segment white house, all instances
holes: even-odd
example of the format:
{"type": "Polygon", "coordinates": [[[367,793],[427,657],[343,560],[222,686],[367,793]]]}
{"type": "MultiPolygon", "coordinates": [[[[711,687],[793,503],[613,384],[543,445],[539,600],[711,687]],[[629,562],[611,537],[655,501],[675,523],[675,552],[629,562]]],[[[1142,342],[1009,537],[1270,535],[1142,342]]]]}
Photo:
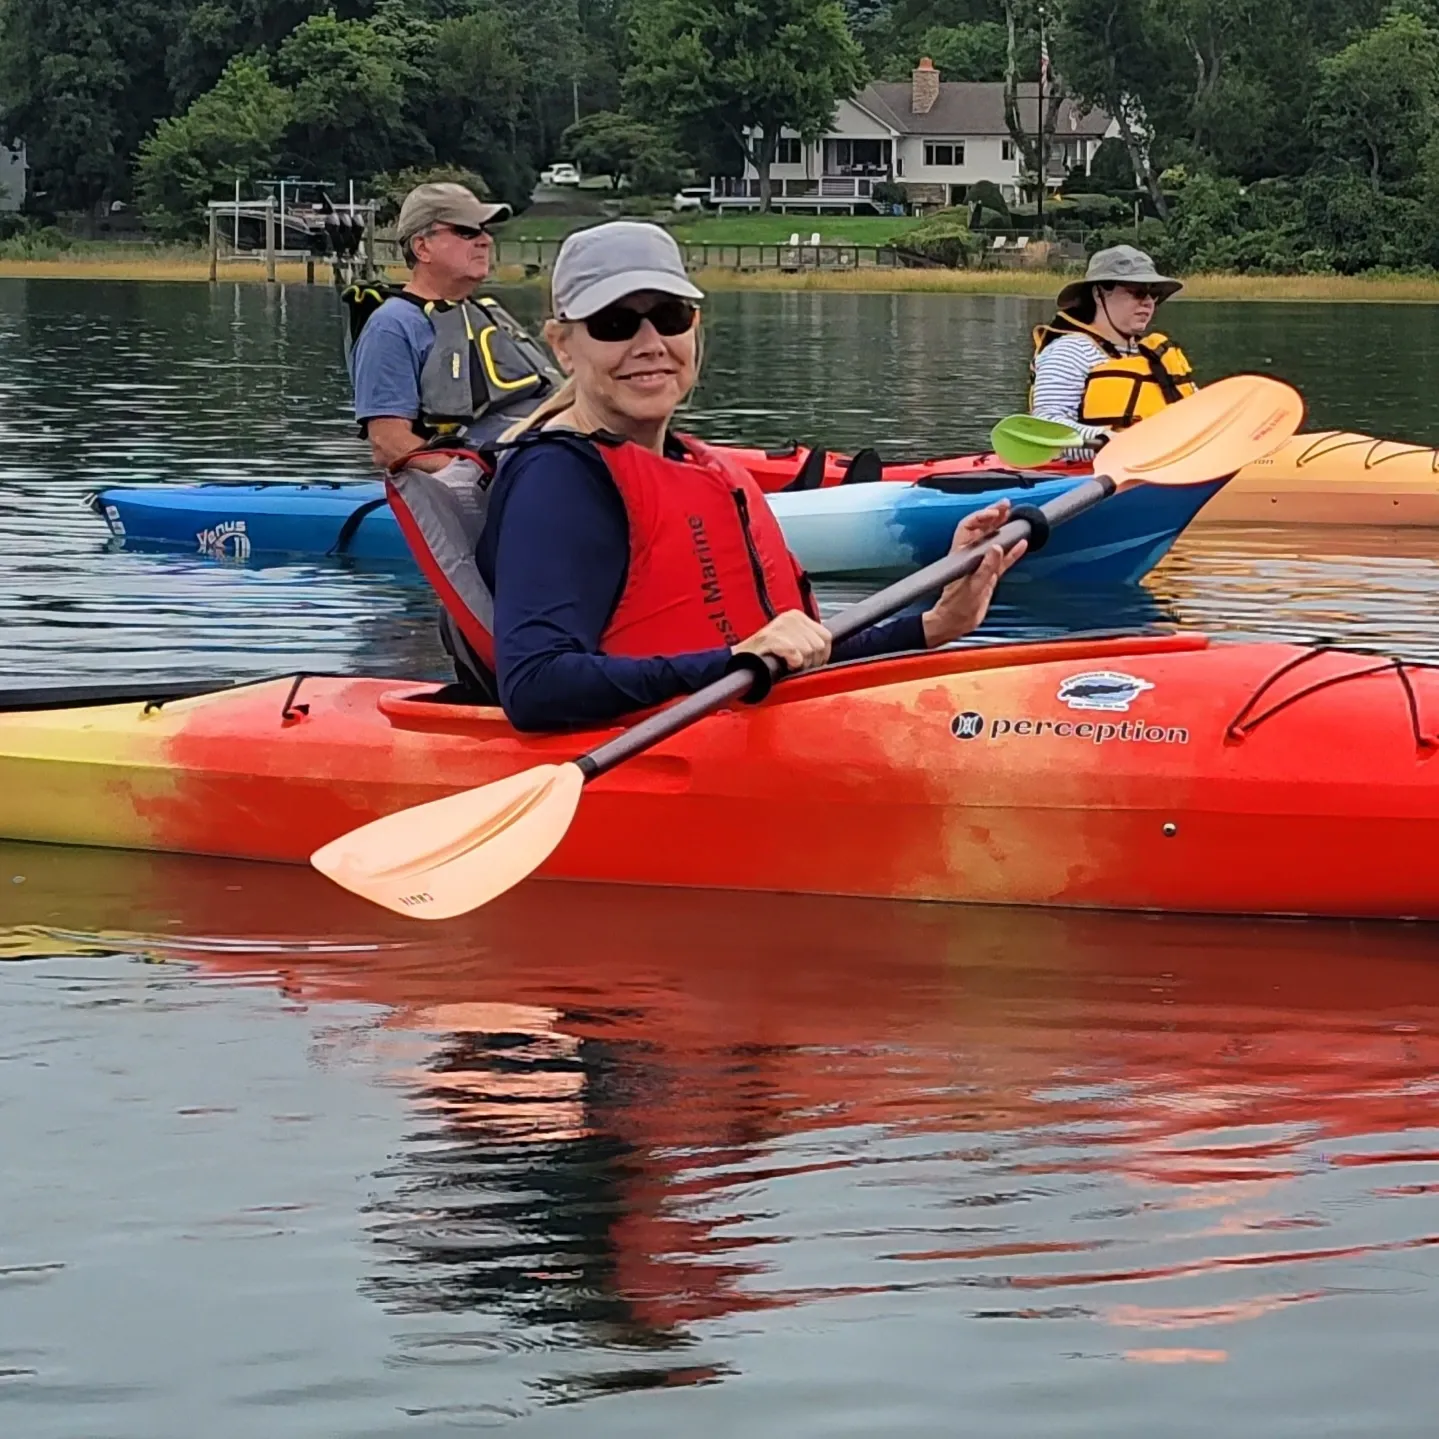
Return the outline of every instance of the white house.
{"type": "Polygon", "coordinates": [[[0,212],[14,212],[20,210],[26,197],[27,165],[24,143],[20,143],[12,148],[0,145],[0,212]]]}
{"type": "MultiPolygon", "coordinates": [[[[876,183],[892,181],[904,187],[912,204],[926,208],[964,203],[970,187],[983,180],[997,184],[1009,200],[1020,199],[1023,162],[1005,121],[1003,83],[944,82],[928,58],[918,65],[909,83],[874,83],[839,106],[829,131],[812,145],[790,132],[783,132],[771,172],[773,205],[779,210],[864,210],[876,183]]],[[[1050,188],[1056,187],[1070,169],[1083,164],[1087,171],[1102,140],[1119,132],[1113,119],[1099,110],[1084,110],[1068,99],[1060,107],[1050,158],[1050,188]]],[[[744,177],[712,179],[712,202],[721,209],[753,209],[759,205],[758,171],[747,165],[744,177]]],[[[1022,127],[1031,135],[1038,129],[1038,86],[1020,86],[1019,102],[1022,127]]]]}

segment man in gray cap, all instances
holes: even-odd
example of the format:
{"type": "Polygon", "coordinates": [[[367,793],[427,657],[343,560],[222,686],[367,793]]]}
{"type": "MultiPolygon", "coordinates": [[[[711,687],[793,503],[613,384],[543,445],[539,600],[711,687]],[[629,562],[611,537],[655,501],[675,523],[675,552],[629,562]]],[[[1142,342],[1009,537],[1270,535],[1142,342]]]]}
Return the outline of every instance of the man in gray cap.
{"type": "Polygon", "coordinates": [[[1157,412],[1196,390],[1191,368],[1180,347],[1163,335],[1148,333],[1158,306],[1182,288],[1181,282],[1159,274],[1150,256],[1132,246],[1120,245],[1095,253],[1084,278],[1067,284],[1059,294],[1055,318],[1035,329],[1030,411],[1038,417],[1073,425],[1087,442],[1101,442],[1111,434],[1157,412]]]}
{"type": "MultiPolygon", "coordinates": [[[[386,468],[438,434],[468,423],[484,400],[483,372],[475,338],[493,324],[469,298],[488,275],[493,251],[489,227],[511,217],[509,205],[482,202],[469,188],[459,183],[426,183],[410,191],[401,207],[395,232],[411,272],[408,282],[365,315],[350,356],[356,415],[377,465],[386,468]]],[[[504,384],[543,392],[539,376],[531,386],[510,374],[504,384]]],[[[439,457],[416,462],[436,470],[448,461],[439,457]]],[[[373,301],[380,292],[362,288],[357,292],[373,301]]],[[[518,362],[507,353],[512,371],[518,362]]]]}

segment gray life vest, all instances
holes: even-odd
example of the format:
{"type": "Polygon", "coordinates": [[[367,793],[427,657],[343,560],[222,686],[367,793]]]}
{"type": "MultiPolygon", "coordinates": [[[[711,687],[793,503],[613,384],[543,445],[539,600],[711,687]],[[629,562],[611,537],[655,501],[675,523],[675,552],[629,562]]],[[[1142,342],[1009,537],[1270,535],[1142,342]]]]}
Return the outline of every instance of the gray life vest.
{"type": "Polygon", "coordinates": [[[421,309],[434,330],[435,340],[420,373],[420,412],[416,428],[426,440],[464,430],[470,444],[491,444],[518,419],[529,413],[564,380],[548,353],[494,298],[486,297],[461,302],[427,301],[393,285],[361,284],[348,288],[342,296],[350,310],[349,340],[351,347],[369,318],[385,301],[398,298],[421,309]]]}
{"type": "Polygon", "coordinates": [[[449,304],[425,302],[421,305],[435,332],[435,341],[422,369],[420,380],[421,422],[438,433],[453,425],[472,426],[475,421],[504,411],[508,421],[529,410],[560,383],[561,377],[545,353],[494,300],[483,299],[449,304]]]}

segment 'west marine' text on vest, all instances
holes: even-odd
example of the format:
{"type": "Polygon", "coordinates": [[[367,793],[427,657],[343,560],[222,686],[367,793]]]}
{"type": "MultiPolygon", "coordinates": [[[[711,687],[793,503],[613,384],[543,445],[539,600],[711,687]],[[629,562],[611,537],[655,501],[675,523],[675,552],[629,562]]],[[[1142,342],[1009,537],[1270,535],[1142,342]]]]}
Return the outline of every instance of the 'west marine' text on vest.
{"type": "Polygon", "coordinates": [[[637,657],[688,652],[739,643],[786,609],[800,609],[816,614],[806,578],[788,551],[780,526],[748,471],[694,439],[684,439],[685,460],[667,459],[631,442],[596,444],[624,504],[629,528],[630,552],[625,586],[600,642],[604,653],[637,657]]]}

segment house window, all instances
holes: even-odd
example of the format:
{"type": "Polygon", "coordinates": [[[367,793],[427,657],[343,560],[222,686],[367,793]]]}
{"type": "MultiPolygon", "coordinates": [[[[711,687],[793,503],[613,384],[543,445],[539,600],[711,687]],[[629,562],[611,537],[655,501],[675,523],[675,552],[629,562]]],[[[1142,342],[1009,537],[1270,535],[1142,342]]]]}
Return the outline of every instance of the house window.
{"type": "Polygon", "coordinates": [[[1013,162],[1017,157],[1016,146],[1014,140],[1004,140],[1002,143],[1002,160],[1006,162],[1013,162]]]}
{"type": "Polygon", "coordinates": [[[824,144],[824,173],[831,176],[848,175],[860,175],[884,177],[888,174],[891,154],[891,141],[874,140],[825,139],[824,144]]]}
{"type": "Polygon", "coordinates": [[[926,142],[925,147],[925,166],[946,168],[965,165],[965,146],[963,142],[955,143],[926,142]]]}
{"type": "Polygon", "coordinates": [[[780,165],[797,166],[803,164],[802,143],[799,138],[788,137],[780,137],[777,142],[774,163],[780,165]]]}

